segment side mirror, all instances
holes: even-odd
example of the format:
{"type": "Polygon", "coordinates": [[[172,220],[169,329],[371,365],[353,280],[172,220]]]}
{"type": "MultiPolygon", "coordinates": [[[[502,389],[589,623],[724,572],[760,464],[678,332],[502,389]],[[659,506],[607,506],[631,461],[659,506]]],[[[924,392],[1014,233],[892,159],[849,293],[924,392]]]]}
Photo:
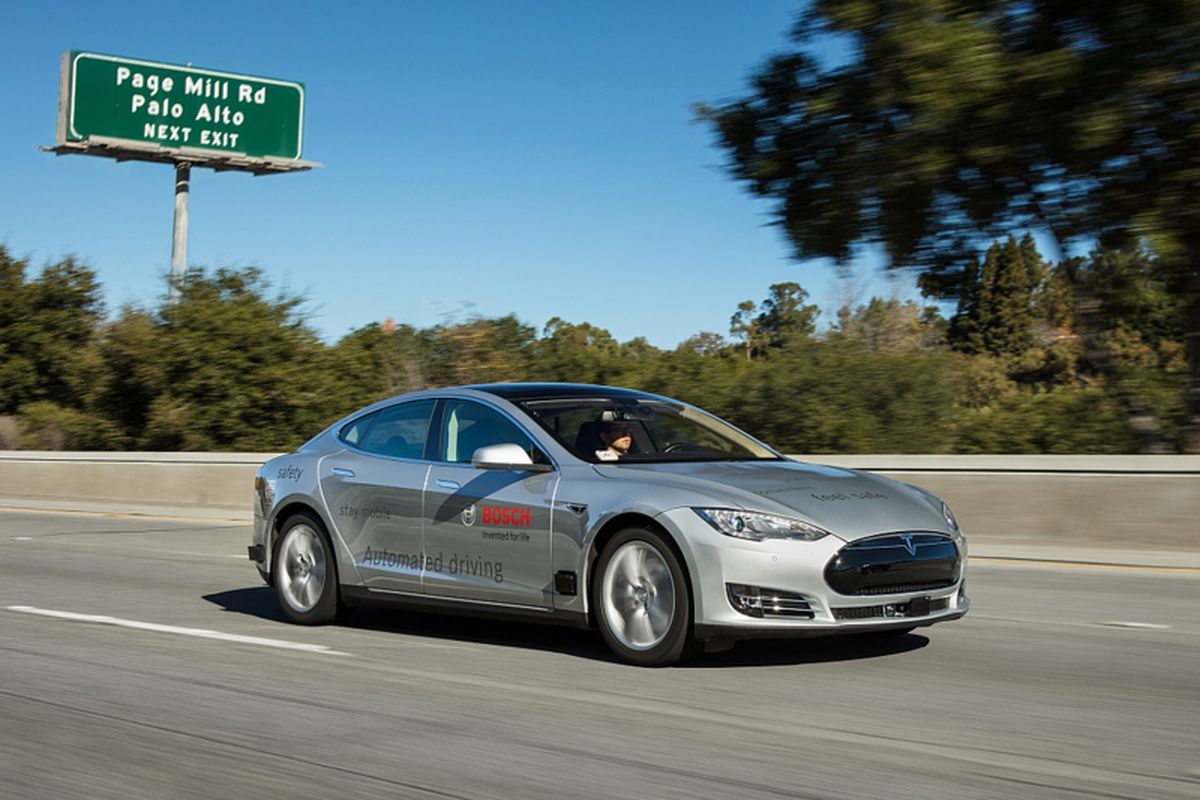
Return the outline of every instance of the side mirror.
{"type": "Polygon", "coordinates": [[[532,461],[527,451],[519,445],[511,443],[505,443],[478,448],[473,454],[471,462],[474,467],[482,469],[501,470],[523,470],[541,472],[552,470],[550,465],[536,464],[532,461]]]}

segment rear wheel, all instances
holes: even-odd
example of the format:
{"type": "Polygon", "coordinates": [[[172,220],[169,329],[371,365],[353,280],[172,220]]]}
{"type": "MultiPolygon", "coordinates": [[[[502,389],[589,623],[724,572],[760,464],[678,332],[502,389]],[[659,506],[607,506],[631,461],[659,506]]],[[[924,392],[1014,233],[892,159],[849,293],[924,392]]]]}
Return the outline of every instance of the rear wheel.
{"type": "Polygon", "coordinates": [[[592,605],[600,632],[606,643],[616,655],[627,662],[643,666],[664,666],[675,663],[685,654],[691,643],[691,599],[683,569],[679,559],[663,535],[647,529],[631,528],[620,532],[609,542],[600,556],[595,569],[592,590],[592,605]]]}
{"type": "Polygon", "coordinates": [[[336,616],[338,608],[337,575],[329,539],[322,524],[310,514],[299,513],[290,517],[284,522],[276,544],[271,575],[277,598],[286,617],[292,622],[313,625],[329,622],[336,616]]]}

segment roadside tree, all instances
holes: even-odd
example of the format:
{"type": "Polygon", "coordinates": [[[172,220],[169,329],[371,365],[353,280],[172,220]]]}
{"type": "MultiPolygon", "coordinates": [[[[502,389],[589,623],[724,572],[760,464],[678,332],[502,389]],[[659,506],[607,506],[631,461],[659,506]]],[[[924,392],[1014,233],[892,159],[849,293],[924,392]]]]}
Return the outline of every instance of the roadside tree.
{"type": "Polygon", "coordinates": [[[1200,46],[1200,14],[1191,0],[1134,3],[920,0],[909,2],[814,0],[792,30],[793,50],[771,58],[754,76],[747,95],[698,109],[730,156],[730,172],[755,193],[775,201],[774,216],[800,258],[826,256],[846,263],[855,247],[868,241],[883,244],[892,267],[921,269],[924,289],[945,297],[962,292],[964,271],[983,241],[1037,226],[1051,232],[1064,252],[1075,243],[1096,241],[1107,247],[1146,242],[1171,269],[1163,275],[1173,291],[1189,294],[1191,450],[1200,449],[1200,192],[1195,165],[1200,162],[1200,75],[1194,57],[1200,46]],[[829,58],[830,43],[845,56],[829,58]]]}

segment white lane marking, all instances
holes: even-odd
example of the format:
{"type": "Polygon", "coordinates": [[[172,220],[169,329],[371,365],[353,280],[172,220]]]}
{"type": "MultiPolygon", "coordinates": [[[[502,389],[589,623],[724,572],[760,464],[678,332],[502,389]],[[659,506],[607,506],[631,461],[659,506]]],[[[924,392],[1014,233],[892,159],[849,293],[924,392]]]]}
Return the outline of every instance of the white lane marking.
{"type": "Polygon", "coordinates": [[[1185,629],[1174,629],[1169,625],[1161,625],[1149,623],[1110,623],[1024,618],[979,614],[972,612],[967,619],[994,621],[1003,623],[1026,625],[1059,626],[1085,628],[1130,626],[1136,629],[1151,630],[1160,630],[1169,629],[1173,630],[1173,634],[1190,635],[1200,635],[1200,631],[1185,629]]]}
{"type": "MultiPolygon", "coordinates": [[[[209,552],[143,547],[139,547],[133,557],[143,557],[150,554],[186,556],[196,558],[218,558],[237,559],[248,561],[248,556],[244,554],[226,554],[209,552]]],[[[69,540],[55,539],[56,545],[60,547],[103,549],[111,550],[113,546],[108,542],[92,542],[69,540]]],[[[20,541],[33,541],[38,537],[14,537],[20,541]]]]}
{"type": "Polygon", "coordinates": [[[21,536],[17,537],[14,537],[14,541],[32,541],[33,537],[27,536],[21,536]]]}
{"type": "Polygon", "coordinates": [[[65,620],[115,626],[147,631],[191,636],[252,645],[295,650],[330,655],[349,655],[351,654],[334,650],[325,645],[304,643],[227,633],[213,630],[172,626],[101,615],[94,615],[65,611],[51,610],[19,605],[5,607],[9,611],[43,616],[65,620]]]}

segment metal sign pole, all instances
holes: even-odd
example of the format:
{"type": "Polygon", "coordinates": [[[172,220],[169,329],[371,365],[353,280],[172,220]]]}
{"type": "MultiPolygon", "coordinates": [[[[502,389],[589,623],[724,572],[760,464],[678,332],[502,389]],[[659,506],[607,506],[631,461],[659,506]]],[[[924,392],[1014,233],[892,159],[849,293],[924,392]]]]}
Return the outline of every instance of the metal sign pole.
{"type": "Polygon", "coordinates": [[[188,207],[190,184],[190,164],[186,162],[175,162],[174,218],[172,244],[171,274],[168,298],[172,304],[176,301],[187,267],[188,207]]]}

